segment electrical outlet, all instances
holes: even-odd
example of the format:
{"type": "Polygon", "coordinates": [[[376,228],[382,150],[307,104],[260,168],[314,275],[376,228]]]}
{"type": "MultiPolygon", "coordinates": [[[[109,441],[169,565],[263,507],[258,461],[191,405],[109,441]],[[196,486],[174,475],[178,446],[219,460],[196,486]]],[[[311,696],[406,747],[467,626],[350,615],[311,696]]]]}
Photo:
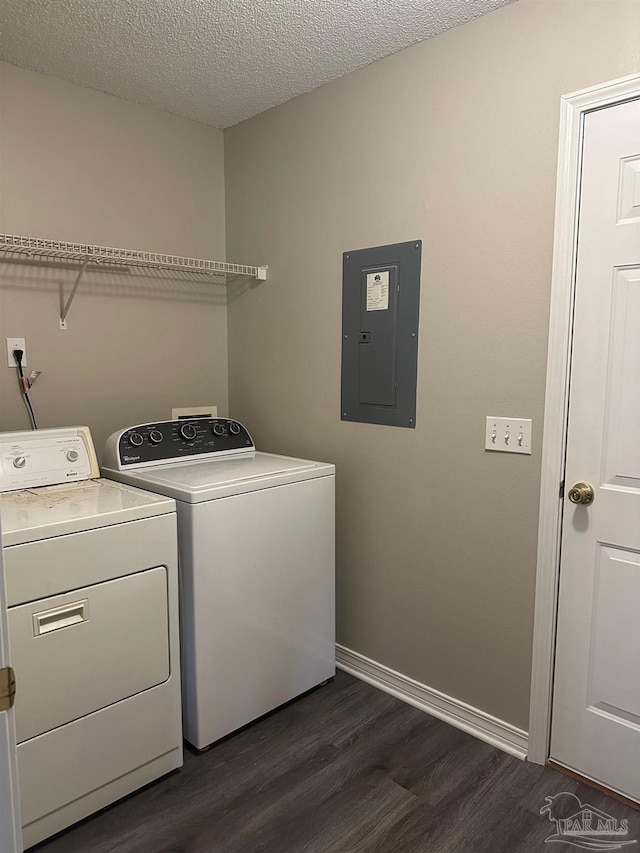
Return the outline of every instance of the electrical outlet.
{"type": "Polygon", "coordinates": [[[21,349],[23,352],[22,364],[24,368],[27,364],[27,358],[24,338],[7,338],[7,363],[9,368],[18,368],[12,352],[16,349],[21,349]]]}
{"type": "Polygon", "coordinates": [[[485,450],[523,454],[531,455],[532,420],[519,418],[486,417],[485,450]]]}

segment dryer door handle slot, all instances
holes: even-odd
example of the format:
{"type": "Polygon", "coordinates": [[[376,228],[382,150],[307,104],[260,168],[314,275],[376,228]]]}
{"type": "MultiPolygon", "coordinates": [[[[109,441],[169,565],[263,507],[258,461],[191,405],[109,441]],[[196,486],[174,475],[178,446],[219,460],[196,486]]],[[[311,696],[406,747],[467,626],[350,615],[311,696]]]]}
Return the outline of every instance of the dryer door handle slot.
{"type": "Polygon", "coordinates": [[[48,633],[88,621],[89,615],[88,599],[84,599],[64,606],[33,614],[33,628],[35,637],[41,636],[48,633]]]}

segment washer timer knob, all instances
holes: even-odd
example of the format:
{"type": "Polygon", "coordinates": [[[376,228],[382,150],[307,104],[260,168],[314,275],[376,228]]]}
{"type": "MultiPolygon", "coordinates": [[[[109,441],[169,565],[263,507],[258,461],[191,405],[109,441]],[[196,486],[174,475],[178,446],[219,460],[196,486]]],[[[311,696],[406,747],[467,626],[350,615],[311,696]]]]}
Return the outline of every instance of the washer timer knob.
{"type": "Polygon", "coordinates": [[[141,446],[143,443],[143,437],[140,433],[134,432],[129,437],[129,441],[132,446],[137,447],[141,446]]]}
{"type": "Polygon", "coordinates": [[[13,459],[13,464],[15,468],[21,469],[25,467],[26,463],[26,456],[20,455],[13,459]]]}
{"type": "Polygon", "coordinates": [[[158,444],[162,442],[163,438],[163,434],[158,430],[151,430],[149,434],[149,439],[152,444],[158,444]]]}
{"type": "Polygon", "coordinates": [[[194,425],[188,423],[183,425],[180,429],[180,433],[183,438],[188,441],[194,440],[197,435],[197,431],[194,425]]]}
{"type": "Polygon", "coordinates": [[[230,433],[235,436],[239,434],[241,430],[241,428],[239,424],[235,422],[231,422],[229,426],[230,433]]]}

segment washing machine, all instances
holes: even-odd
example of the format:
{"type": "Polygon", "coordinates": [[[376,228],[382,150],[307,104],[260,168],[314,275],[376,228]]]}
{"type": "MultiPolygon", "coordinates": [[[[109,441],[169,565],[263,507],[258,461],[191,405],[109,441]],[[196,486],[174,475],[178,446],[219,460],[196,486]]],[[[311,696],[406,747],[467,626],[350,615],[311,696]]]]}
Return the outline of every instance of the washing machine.
{"type": "Polygon", "coordinates": [[[184,734],[187,741],[200,750],[335,675],[335,606],[334,465],[257,451],[245,426],[225,417],[143,424],[122,430],[109,437],[105,451],[102,475],[176,499],[178,520],[184,734]]]}
{"type": "Polygon", "coordinates": [[[181,698],[180,691],[176,513],[174,500],[100,478],[89,430],[81,427],[0,434],[0,505],[11,661],[16,675],[15,713],[18,767],[24,844],[27,848],[182,764],[181,698]]]}

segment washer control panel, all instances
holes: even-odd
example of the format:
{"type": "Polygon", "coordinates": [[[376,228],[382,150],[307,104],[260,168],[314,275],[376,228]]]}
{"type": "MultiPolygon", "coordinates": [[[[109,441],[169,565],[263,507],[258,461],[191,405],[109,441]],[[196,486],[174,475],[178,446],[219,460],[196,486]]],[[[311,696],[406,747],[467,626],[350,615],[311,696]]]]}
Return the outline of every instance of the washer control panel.
{"type": "Polygon", "coordinates": [[[112,435],[107,443],[105,464],[109,467],[123,468],[162,464],[197,457],[255,451],[252,439],[245,427],[234,419],[218,418],[195,418],[149,423],[128,428],[112,435]]]}

